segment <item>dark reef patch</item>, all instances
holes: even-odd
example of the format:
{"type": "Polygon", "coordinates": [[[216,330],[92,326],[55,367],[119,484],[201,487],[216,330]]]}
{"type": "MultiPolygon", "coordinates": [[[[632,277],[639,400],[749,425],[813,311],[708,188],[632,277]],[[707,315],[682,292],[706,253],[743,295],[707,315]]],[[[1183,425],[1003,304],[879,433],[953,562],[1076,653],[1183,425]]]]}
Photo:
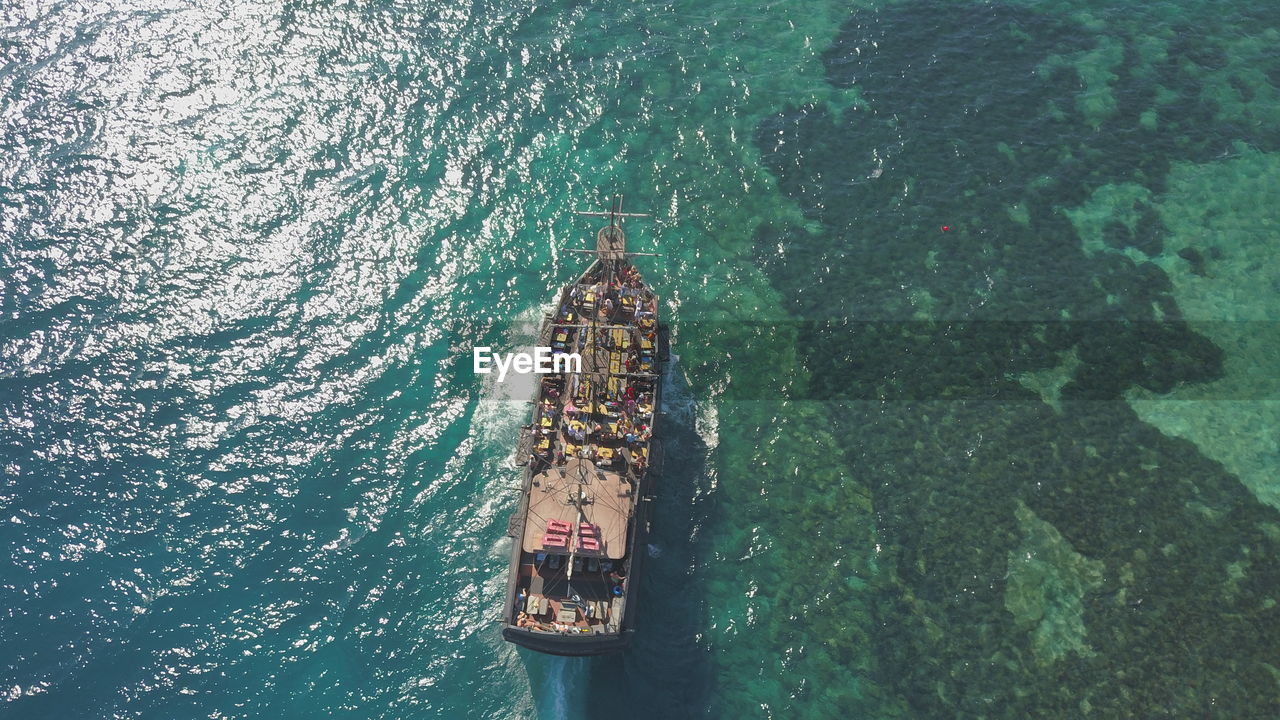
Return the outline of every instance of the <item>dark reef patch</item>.
{"type": "MultiPolygon", "coordinates": [[[[1249,121],[1251,109],[1227,111],[1205,87],[1211,75],[1237,72],[1218,38],[1235,32],[1226,13],[1218,26],[1165,26],[1145,18],[1116,26],[1112,36],[1018,6],[924,1],[853,13],[823,57],[832,86],[857,89],[864,102],[838,114],[821,105],[792,106],[759,124],[756,141],[780,186],[814,225],[760,228],[756,258],[803,323],[798,346],[811,375],[810,397],[830,401],[831,428],[850,441],[845,471],[870,493],[884,552],[876,591],[878,678],[916,717],[1272,717],[1280,714],[1275,668],[1280,667],[1280,517],[1188,442],[1167,438],[1138,419],[1121,397],[1134,386],[1158,392],[1222,377],[1223,352],[1184,323],[1162,270],[1117,252],[1087,253],[1064,209],[1080,207],[1103,185],[1136,183],[1159,195],[1172,162],[1210,162],[1237,140],[1265,150],[1280,148],[1276,127],[1249,121]],[[1014,511],[1022,505],[1054,528],[1076,553],[1104,565],[1100,585],[1081,589],[1082,645],[1044,659],[1006,605],[1010,559],[1026,535],[1014,511]],[[1118,47],[1103,101],[1067,58],[1118,47]],[[1062,373],[1058,411],[1020,383],[1027,373],[1062,373]],[[1168,42],[1165,55],[1139,52],[1147,34],[1168,42]]],[[[1161,254],[1167,230],[1149,202],[1136,203],[1131,221],[1106,224],[1103,240],[1111,250],[1161,254]]],[[[1205,271],[1204,254],[1185,258],[1205,271]]],[[[1235,74],[1214,87],[1236,88],[1235,74]]]]}
{"type": "Polygon", "coordinates": [[[1206,261],[1202,253],[1192,247],[1185,247],[1177,251],[1177,255],[1188,263],[1193,274],[1203,277],[1207,275],[1205,265],[1206,261]]]}
{"type": "Polygon", "coordinates": [[[1131,245],[1150,257],[1160,254],[1163,250],[1163,237],[1168,231],[1156,211],[1149,203],[1138,203],[1138,215],[1133,232],[1131,245]]]}

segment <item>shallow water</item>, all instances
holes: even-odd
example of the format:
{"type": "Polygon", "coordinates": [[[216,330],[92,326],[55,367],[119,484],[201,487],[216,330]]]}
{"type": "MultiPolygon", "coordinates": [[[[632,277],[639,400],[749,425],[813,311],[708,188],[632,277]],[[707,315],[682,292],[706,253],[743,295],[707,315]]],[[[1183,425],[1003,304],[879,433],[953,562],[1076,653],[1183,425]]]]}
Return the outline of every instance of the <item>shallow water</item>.
{"type": "Polygon", "coordinates": [[[1280,12],[1241,3],[717,3],[378,5],[63,3],[3,7],[0,35],[0,526],[8,560],[0,571],[0,717],[647,717],[1270,717],[1280,712],[1277,396],[1275,196],[1280,180],[1280,12]],[[568,214],[617,192],[652,219],[628,225],[633,247],[662,253],[638,262],[665,297],[679,360],[669,371],[669,449],[634,649],[619,657],[565,661],[517,652],[497,637],[507,521],[519,476],[508,464],[527,389],[471,375],[470,346],[527,344],[539,308],[575,271],[594,226],[568,214]]]}

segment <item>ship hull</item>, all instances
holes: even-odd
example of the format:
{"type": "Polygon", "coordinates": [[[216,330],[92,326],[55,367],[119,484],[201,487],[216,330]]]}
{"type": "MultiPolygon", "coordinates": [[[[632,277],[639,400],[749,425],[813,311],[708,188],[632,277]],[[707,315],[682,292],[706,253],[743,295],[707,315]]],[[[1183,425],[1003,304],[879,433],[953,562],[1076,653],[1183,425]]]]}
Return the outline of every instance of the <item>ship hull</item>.
{"type": "Polygon", "coordinates": [[[504,640],[537,652],[562,656],[589,656],[616,653],[628,647],[636,630],[638,577],[642,574],[650,528],[650,502],[662,455],[656,432],[667,346],[666,328],[656,322],[657,299],[625,259],[621,229],[613,225],[600,232],[598,258],[558,296],[557,309],[545,318],[539,333],[540,345],[553,338],[586,346],[583,371],[543,381],[535,396],[534,422],[525,428],[516,458],[526,462],[519,502],[507,527],[512,543],[501,626],[504,640]],[[591,302],[591,288],[630,287],[632,295],[596,290],[595,303],[609,302],[595,312],[583,306],[582,289],[591,302]],[[613,285],[615,278],[629,279],[632,285],[613,285]],[[588,440],[581,435],[584,422],[588,429],[588,440]]]}

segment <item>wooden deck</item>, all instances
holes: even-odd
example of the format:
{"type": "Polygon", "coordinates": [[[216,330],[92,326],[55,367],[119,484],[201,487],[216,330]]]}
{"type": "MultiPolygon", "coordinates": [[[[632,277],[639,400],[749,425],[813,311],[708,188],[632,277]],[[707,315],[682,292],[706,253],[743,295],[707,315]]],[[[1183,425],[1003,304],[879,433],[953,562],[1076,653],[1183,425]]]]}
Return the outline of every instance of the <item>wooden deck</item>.
{"type": "MultiPolygon", "coordinates": [[[[569,458],[565,465],[549,467],[534,476],[530,491],[528,519],[525,525],[522,546],[525,552],[535,553],[543,551],[542,540],[549,518],[567,522],[576,532],[579,522],[585,521],[597,525],[602,546],[601,552],[578,550],[577,555],[585,557],[605,557],[616,560],[625,556],[628,521],[632,513],[635,500],[630,484],[616,472],[598,469],[592,461],[579,458],[569,458]],[[576,497],[581,487],[581,498],[576,497]]],[[[548,548],[548,552],[568,554],[568,550],[548,548]]]]}
{"type": "Polygon", "coordinates": [[[597,255],[600,259],[615,260],[624,260],[626,251],[625,236],[620,227],[610,225],[602,228],[597,232],[597,255]]]}

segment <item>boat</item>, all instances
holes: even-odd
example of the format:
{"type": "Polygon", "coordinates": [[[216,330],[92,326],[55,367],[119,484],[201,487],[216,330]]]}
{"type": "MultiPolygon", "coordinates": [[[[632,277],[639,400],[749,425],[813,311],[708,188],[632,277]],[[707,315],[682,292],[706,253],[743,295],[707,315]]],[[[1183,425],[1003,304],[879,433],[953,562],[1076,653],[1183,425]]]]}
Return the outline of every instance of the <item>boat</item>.
{"type": "Polygon", "coordinates": [[[594,256],[588,267],[559,293],[553,311],[543,316],[538,345],[551,348],[552,356],[578,354],[580,362],[552,363],[560,371],[541,375],[535,391],[531,422],[522,428],[515,461],[524,468],[518,504],[507,527],[512,542],[502,621],[503,639],[535,651],[564,656],[598,655],[624,650],[636,629],[637,585],[650,528],[653,485],[661,468],[661,446],[657,436],[663,366],[669,356],[667,328],[659,322],[658,298],[630,259],[654,253],[628,253],[622,221],[645,215],[622,212],[622,196],[614,196],[609,211],[576,213],[608,219],[596,234],[595,249],[574,250],[594,256]]]}

